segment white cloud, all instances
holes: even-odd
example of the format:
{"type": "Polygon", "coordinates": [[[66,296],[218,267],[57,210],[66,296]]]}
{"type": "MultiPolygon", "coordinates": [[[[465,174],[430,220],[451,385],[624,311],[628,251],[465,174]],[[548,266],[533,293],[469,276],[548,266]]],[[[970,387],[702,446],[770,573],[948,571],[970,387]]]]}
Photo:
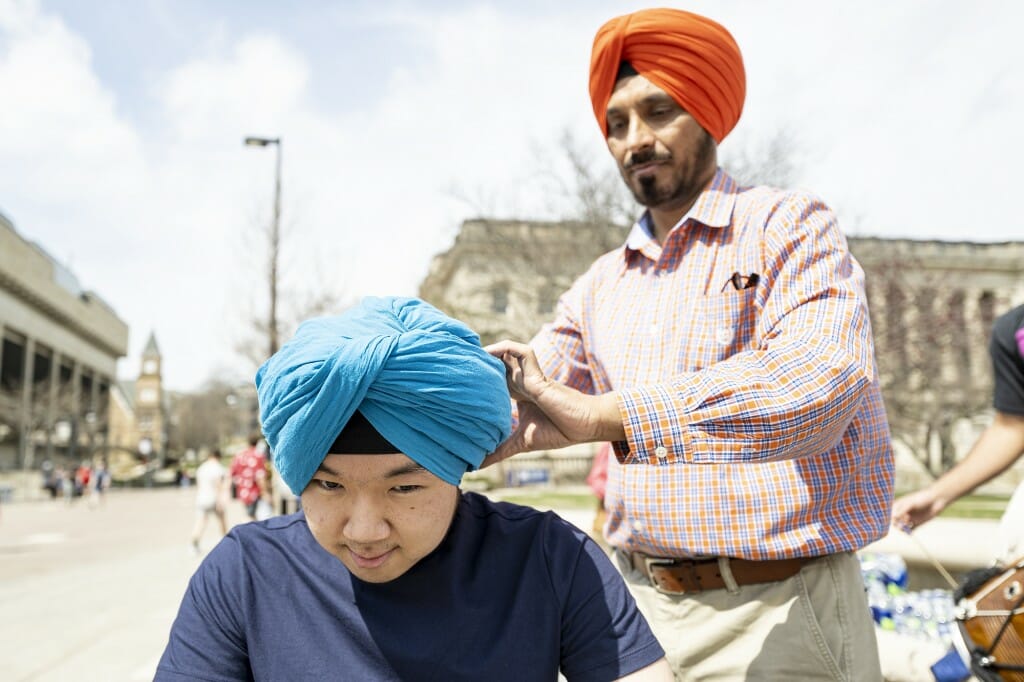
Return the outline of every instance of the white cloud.
{"type": "Polygon", "coordinates": [[[8,3],[0,9],[0,22],[5,38],[0,67],[0,92],[4,93],[5,104],[0,109],[0,157],[4,158],[4,177],[17,175],[7,187],[17,187],[23,201],[41,204],[70,201],[92,212],[104,212],[103,204],[112,198],[112,186],[130,190],[142,180],[139,138],[135,132],[118,114],[112,94],[104,89],[91,70],[91,51],[85,41],[69,32],[59,20],[38,13],[34,4],[8,3]],[[106,189],[96,192],[98,176],[104,176],[106,189]]]}
{"type": "Polygon", "coordinates": [[[301,56],[273,35],[246,36],[235,45],[228,59],[208,58],[190,61],[170,72],[157,95],[169,128],[180,142],[186,142],[216,145],[229,135],[236,136],[237,125],[242,122],[256,129],[272,129],[301,105],[301,98],[308,84],[308,68],[301,56]]]}
{"type": "MultiPolygon", "coordinates": [[[[347,294],[414,294],[433,254],[447,247],[461,220],[483,211],[496,216],[537,216],[556,201],[540,188],[537,146],[552,166],[561,162],[560,133],[569,126],[597,162],[608,165],[587,98],[587,71],[592,34],[605,18],[635,8],[636,3],[568,3],[530,12],[493,5],[443,11],[385,7],[370,13],[325,12],[322,19],[397,37],[394,42],[351,51],[416,57],[342,63],[362,77],[348,81],[316,67],[314,50],[282,24],[245,32],[225,21],[196,31],[196,46],[160,65],[144,65],[153,88],[129,108],[140,115],[129,118],[117,83],[98,77],[89,40],[34,2],[0,1],[0,159],[0,204],[22,231],[70,264],[86,286],[108,299],[133,328],[129,374],[150,329],[156,329],[171,386],[195,387],[213,367],[241,367],[234,350],[247,314],[265,308],[258,233],[270,216],[275,151],[242,147],[246,134],[283,138],[283,224],[294,232],[285,253],[285,289],[341,289],[347,294]],[[339,83],[374,82],[370,93],[339,83]],[[345,103],[329,111],[321,101],[345,103]]],[[[1024,154],[1018,122],[1024,103],[1009,44],[1021,10],[967,7],[954,3],[772,4],[735,0],[714,5],[715,15],[733,31],[746,57],[749,83],[745,116],[727,145],[750,145],[782,125],[798,134],[800,179],[873,234],[964,239],[1019,239],[1024,232],[1014,222],[1013,164],[1024,154]]],[[[343,52],[350,48],[340,40],[328,48],[343,52]]]]}

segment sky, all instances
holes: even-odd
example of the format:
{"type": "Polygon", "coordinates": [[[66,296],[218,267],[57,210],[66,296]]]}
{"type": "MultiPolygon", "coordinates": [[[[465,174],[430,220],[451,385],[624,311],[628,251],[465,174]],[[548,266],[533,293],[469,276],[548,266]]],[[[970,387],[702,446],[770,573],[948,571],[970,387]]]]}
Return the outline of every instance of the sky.
{"type": "MultiPolygon", "coordinates": [[[[273,206],[276,148],[245,147],[246,135],[282,139],[282,295],[286,314],[314,296],[329,295],[339,307],[365,295],[415,295],[434,255],[449,249],[462,221],[474,217],[556,219],[565,216],[569,202],[550,181],[569,174],[561,139],[568,130],[597,170],[613,168],[591,110],[586,84],[592,35],[605,20],[650,4],[596,0],[473,2],[203,0],[0,0],[0,209],[23,237],[39,244],[110,305],[129,326],[129,352],[117,367],[121,378],[133,377],[151,331],[161,347],[165,386],[194,391],[212,377],[250,379],[256,367],[237,350],[253,337],[250,322],[267,308],[263,245],[273,206]]],[[[849,235],[987,242],[1024,240],[1018,191],[1024,148],[1024,47],[1016,32],[1024,22],[1024,4],[1018,2],[722,0],[674,5],[715,18],[731,31],[744,54],[748,85],[743,117],[720,148],[723,155],[757,149],[783,130],[793,142],[794,185],[814,191],[832,205],[849,235]]]]}

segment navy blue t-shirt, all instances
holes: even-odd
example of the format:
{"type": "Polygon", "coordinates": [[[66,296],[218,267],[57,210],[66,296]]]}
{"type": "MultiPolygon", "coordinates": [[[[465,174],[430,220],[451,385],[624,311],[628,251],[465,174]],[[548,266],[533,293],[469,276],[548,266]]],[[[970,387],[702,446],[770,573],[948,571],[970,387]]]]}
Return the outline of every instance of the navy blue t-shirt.
{"type": "Polygon", "coordinates": [[[591,539],[556,515],[463,492],[450,531],[439,547],[399,578],[384,584],[363,583],[315,541],[301,513],[238,526],[209,554],[190,581],[157,671],[155,680],[421,680],[556,681],[559,671],[570,681],[607,681],[632,673],[660,659],[664,654],[611,562],[591,539]]]}

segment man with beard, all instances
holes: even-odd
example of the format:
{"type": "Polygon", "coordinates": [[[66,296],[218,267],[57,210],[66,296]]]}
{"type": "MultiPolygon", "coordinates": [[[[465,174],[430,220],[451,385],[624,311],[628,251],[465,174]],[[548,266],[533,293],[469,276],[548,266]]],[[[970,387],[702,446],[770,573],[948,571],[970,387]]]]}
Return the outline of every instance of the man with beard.
{"type": "Polygon", "coordinates": [[[804,192],[741,186],[717,165],[717,148],[739,119],[745,96],[745,73],[739,49],[726,28],[683,10],[647,10],[612,19],[598,31],[591,56],[590,91],[595,116],[627,186],[646,209],[620,248],[599,258],[560,300],[555,319],[528,345],[505,340],[487,349],[503,360],[518,411],[517,430],[487,461],[495,462],[518,452],[607,440],[615,444],[607,484],[605,537],[679,679],[868,680],[880,678],[876,643],[855,551],[886,534],[893,487],[892,451],[877,375],[862,270],[851,256],[832,210],[819,198],[804,192]]]}

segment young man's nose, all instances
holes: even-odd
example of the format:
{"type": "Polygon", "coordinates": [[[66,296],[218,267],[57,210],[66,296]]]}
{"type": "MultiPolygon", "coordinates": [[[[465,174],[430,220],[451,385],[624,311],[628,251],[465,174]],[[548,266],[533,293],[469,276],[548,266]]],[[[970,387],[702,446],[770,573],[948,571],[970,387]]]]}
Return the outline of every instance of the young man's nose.
{"type": "Polygon", "coordinates": [[[390,526],[378,505],[357,503],[352,510],[344,527],[343,531],[347,540],[362,544],[367,544],[384,540],[390,535],[390,526]]]}

